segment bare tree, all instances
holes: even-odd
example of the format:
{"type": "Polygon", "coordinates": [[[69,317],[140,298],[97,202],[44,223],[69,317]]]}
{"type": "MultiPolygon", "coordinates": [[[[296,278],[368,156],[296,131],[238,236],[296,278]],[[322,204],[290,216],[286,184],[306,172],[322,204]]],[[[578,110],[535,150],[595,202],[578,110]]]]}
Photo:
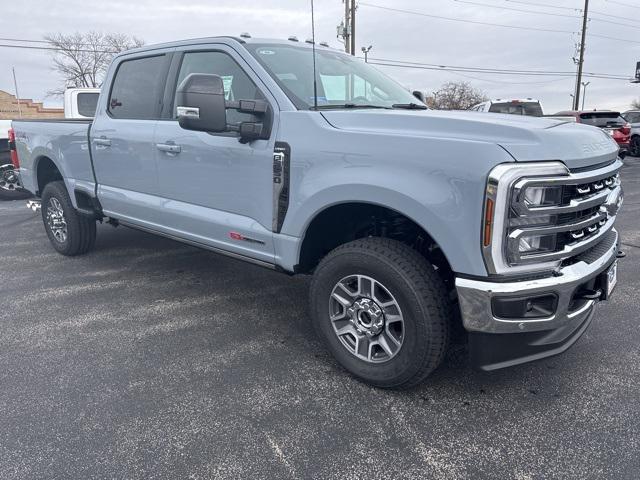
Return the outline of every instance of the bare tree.
{"type": "Polygon", "coordinates": [[[640,98],[638,99],[633,101],[631,105],[632,108],[640,110],[640,98]]]}
{"type": "Polygon", "coordinates": [[[96,32],[81,33],[77,32],[73,34],[49,34],[44,37],[53,49],[53,69],[61,75],[63,83],[59,88],[49,91],[49,95],[58,96],[64,93],[66,88],[86,87],[91,88],[101,86],[104,75],[114,55],[122,51],[144,45],[144,41],[137,38],[123,34],[107,34],[96,32]]]}
{"type": "Polygon", "coordinates": [[[441,86],[439,90],[435,91],[432,95],[427,97],[427,103],[431,108],[445,110],[465,110],[481,102],[488,100],[488,98],[484,92],[471,86],[470,82],[447,82],[441,86]]]}

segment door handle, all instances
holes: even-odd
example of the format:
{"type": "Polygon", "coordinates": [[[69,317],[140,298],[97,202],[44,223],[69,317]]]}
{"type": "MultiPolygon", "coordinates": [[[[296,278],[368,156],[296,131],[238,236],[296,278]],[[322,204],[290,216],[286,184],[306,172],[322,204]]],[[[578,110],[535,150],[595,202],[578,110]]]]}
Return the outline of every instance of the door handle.
{"type": "Polygon", "coordinates": [[[167,143],[168,144],[156,144],[157,149],[163,152],[173,154],[177,154],[181,152],[181,146],[179,145],[167,143]]]}
{"type": "Polygon", "coordinates": [[[94,139],[94,143],[99,146],[110,147],[111,145],[111,140],[106,138],[107,137],[99,137],[101,138],[96,138],[94,139]]]}

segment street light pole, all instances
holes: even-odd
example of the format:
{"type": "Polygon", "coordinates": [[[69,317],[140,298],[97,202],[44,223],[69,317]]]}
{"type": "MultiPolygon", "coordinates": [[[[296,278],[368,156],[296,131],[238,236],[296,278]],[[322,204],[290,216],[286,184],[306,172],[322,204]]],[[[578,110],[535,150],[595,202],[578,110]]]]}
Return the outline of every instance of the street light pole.
{"type": "Polygon", "coordinates": [[[582,98],[582,110],[584,110],[585,106],[586,92],[587,86],[591,83],[589,82],[582,82],[583,89],[582,98]]]}
{"type": "Polygon", "coordinates": [[[368,61],[368,54],[371,49],[372,49],[372,45],[371,45],[367,47],[362,47],[361,50],[364,54],[365,59],[365,63],[369,62],[368,61]]]}

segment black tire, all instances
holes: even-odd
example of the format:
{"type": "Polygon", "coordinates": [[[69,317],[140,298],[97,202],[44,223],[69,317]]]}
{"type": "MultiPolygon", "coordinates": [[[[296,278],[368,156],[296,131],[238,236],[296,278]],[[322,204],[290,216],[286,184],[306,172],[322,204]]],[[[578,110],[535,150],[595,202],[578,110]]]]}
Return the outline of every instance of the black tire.
{"type": "Polygon", "coordinates": [[[449,344],[451,320],[451,307],[444,283],[424,257],[406,245],[394,240],[379,238],[367,238],[350,242],[335,249],[326,256],[317,267],[310,288],[311,314],[316,331],[338,362],[352,374],[366,383],[383,388],[410,388],[422,382],[443,360],[449,344]],[[396,354],[382,363],[372,363],[358,357],[345,347],[334,330],[330,315],[330,300],[332,292],[338,282],[352,275],[365,275],[381,283],[395,299],[405,318],[403,328],[404,339],[396,354]]]}
{"type": "Polygon", "coordinates": [[[629,150],[630,155],[634,157],[640,157],[640,136],[636,135],[631,138],[629,150]]]}
{"type": "Polygon", "coordinates": [[[81,214],[73,207],[65,185],[63,181],[55,181],[46,185],[43,191],[42,196],[41,209],[43,221],[48,237],[56,251],[67,256],[74,256],[84,254],[91,250],[94,246],[96,238],[96,220],[81,214]],[[48,220],[48,215],[49,207],[57,202],[61,207],[66,225],[66,234],[64,240],[57,239],[48,220]]]}

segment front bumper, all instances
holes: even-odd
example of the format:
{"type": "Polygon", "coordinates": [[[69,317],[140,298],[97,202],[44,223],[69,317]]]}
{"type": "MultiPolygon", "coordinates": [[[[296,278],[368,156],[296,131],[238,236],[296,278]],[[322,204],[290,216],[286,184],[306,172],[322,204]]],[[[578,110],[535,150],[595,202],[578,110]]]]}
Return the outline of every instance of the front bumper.
{"type": "Polygon", "coordinates": [[[618,233],[612,228],[605,238],[590,251],[578,256],[575,263],[563,267],[554,276],[523,281],[499,282],[462,278],[455,279],[463,323],[469,334],[472,361],[484,370],[500,368],[557,354],[569,348],[586,329],[590,321],[599,298],[583,299],[577,295],[584,290],[597,288],[597,283],[616,259],[618,252],[618,233]],[[500,318],[493,314],[493,299],[535,297],[548,294],[556,295],[557,299],[555,310],[551,315],[541,318],[500,318]]]}

